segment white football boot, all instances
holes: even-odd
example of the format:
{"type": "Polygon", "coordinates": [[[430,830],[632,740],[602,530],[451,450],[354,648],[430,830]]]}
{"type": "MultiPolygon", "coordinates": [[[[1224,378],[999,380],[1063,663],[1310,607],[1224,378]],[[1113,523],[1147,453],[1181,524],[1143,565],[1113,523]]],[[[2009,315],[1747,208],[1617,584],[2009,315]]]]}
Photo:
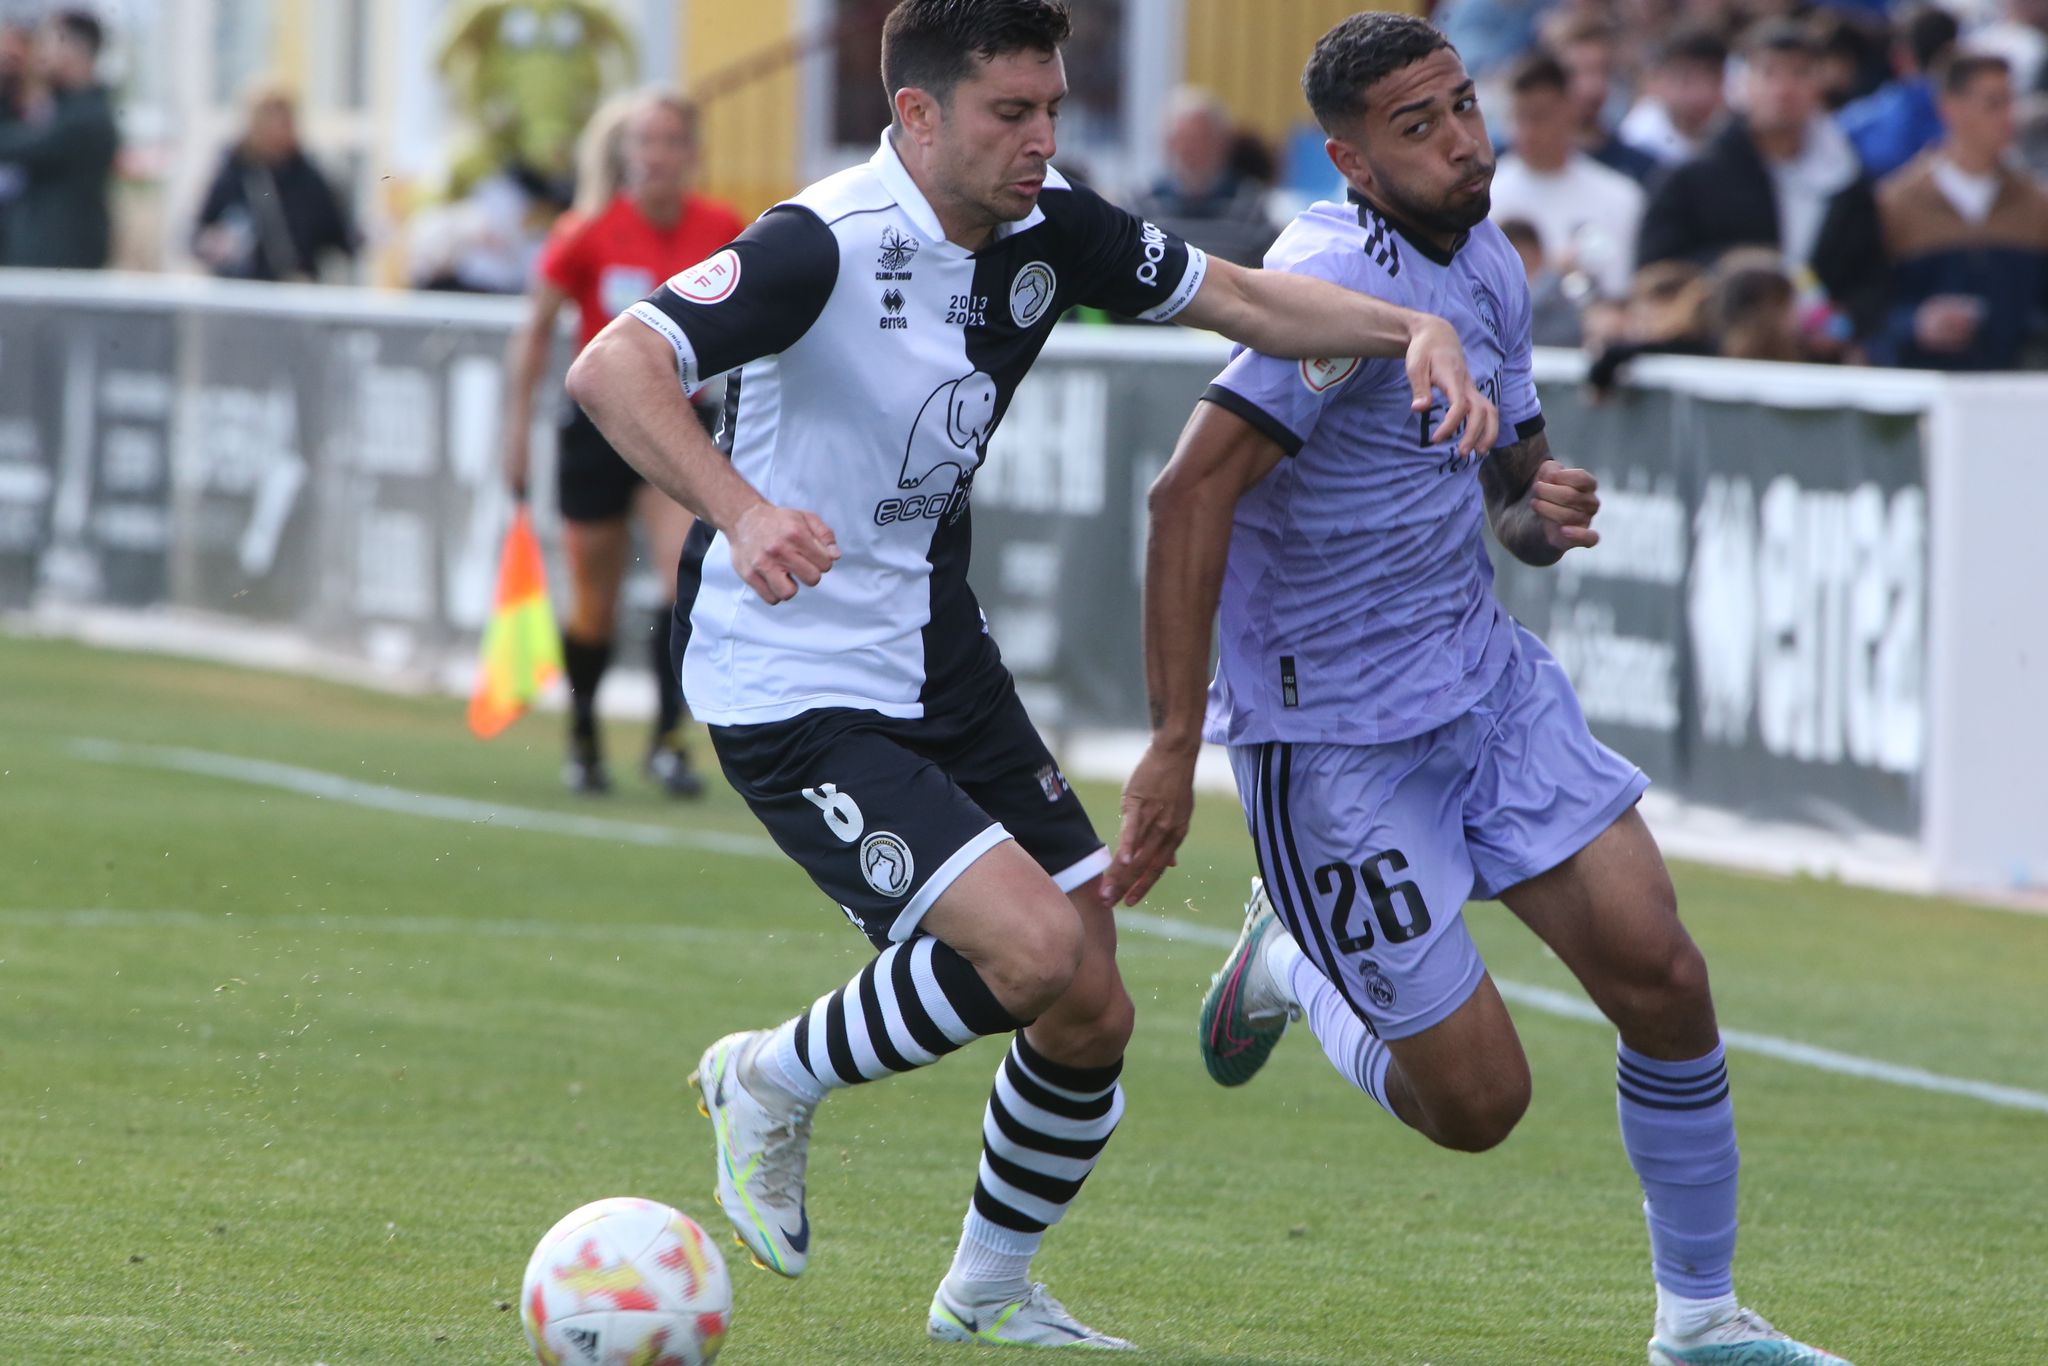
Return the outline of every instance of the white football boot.
{"type": "Polygon", "coordinates": [[[804,1203],[805,1177],[813,1111],[761,1076],[757,1057],[770,1032],[750,1031],[731,1034],[712,1044],[687,1080],[700,1094],[697,1108],[714,1123],[717,1152],[716,1198],[755,1265],[794,1279],[807,1265],[811,1231],[804,1203]]]}
{"type": "Polygon", "coordinates": [[[1845,1359],[1793,1340],[1749,1309],[1740,1309],[1697,1334],[1682,1339],[1668,1336],[1660,1329],[1648,1344],[1649,1366],[1851,1366],[1845,1359]]]}
{"type": "Polygon", "coordinates": [[[988,1304],[968,1303],[957,1298],[943,1281],[929,1308],[927,1332],[931,1340],[989,1346],[1117,1351],[1137,1351],[1134,1343],[1099,1332],[1077,1321],[1042,1283],[1033,1283],[1022,1297],[988,1304]]]}

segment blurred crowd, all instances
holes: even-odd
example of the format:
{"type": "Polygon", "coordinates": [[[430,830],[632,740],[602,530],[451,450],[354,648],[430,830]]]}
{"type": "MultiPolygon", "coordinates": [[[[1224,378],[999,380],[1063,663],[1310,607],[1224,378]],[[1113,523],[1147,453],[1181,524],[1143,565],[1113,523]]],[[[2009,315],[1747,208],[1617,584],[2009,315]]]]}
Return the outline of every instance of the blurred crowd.
{"type": "MultiPolygon", "coordinates": [[[[1498,154],[1492,217],[1521,252],[1533,291],[1536,343],[1587,348],[1601,384],[1645,351],[1981,371],[2048,364],[2048,0],[1959,0],[1943,5],[1856,0],[1445,0],[1434,11],[1477,80],[1498,154]]],[[[1178,97],[1167,126],[1165,179],[1129,202],[1214,251],[1246,261],[1296,206],[1276,181],[1252,185],[1261,157],[1246,154],[1224,111],[1192,91],[1178,97]]]]}
{"type": "MultiPolygon", "coordinates": [[[[1528,266],[1538,344],[1586,347],[1603,377],[1645,351],[1973,370],[2048,366],[2048,0],[1953,0],[1940,4],[1850,0],[1444,0],[1432,8],[1477,80],[1499,155],[1492,214],[1528,266]]],[[[97,71],[105,34],[89,10],[59,9],[35,28],[0,22],[0,265],[98,268],[110,255],[108,186],[120,143],[113,102],[97,71]]],[[[346,199],[301,148],[291,93],[257,89],[188,230],[190,256],[219,276],[264,280],[336,279],[361,245],[346,199]]],[[[1255,264],[1293,211],[1336,188],[1317,134],[1305,127],[1276,147],[1241,127],[1214,96],[1180,90],[1162,113],[1161,176],[1146,187],[1100,187],[1144,215],[1226,258],[1255,264]]],[[[526,287],[549,228],[570,199],[562,171],[516,158],[475,181],[449,209],[418,214],[412,246],[419,286],[515,291],[526,287]]]]}

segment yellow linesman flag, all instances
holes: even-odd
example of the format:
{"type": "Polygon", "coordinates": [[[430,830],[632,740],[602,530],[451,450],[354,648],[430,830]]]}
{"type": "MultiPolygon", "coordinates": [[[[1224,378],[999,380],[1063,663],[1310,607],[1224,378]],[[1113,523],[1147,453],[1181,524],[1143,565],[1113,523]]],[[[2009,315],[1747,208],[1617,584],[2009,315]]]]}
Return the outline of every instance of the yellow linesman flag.
{"type": "Polygon", "coordinates": [[[517,509],[502,549],[493,613],[483,636],[478,675],[468,711],[468,726],[481,738],[491,738],[506,728],[562,671],[561,641],[546,590],[543,557],[524,504],[517,509]]]}

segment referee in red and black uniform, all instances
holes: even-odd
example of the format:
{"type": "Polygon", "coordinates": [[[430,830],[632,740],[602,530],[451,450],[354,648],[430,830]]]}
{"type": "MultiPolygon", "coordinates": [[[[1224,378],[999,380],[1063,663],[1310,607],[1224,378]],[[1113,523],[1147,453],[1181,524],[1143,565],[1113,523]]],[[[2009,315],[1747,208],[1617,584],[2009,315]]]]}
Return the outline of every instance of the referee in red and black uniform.
{"type": "MultiPolygon", "coordinates": [[[[611,320],[677,271],[711,256],[746,226],[733,208],[691,191],[698,160],[696,109],[678,96],[659,92],[630,96],[600,112],[583,136],[577,205],[556,227],[538,261],[529,319],[513,338],[509,356],[512,390],[503,464],[515,497],[526,496],[534,390],[545,367],[558,311],[572,300],[579,312],[579,349],[611,320]]],[[[653,487],[618,456],[583,411],[564,394],[558,436],[558,496],[572,581],[571,603],[564,629],[565,668],[571,689],[572,717],[566,779],[573,790],[600,794],[611,786],[595,721],[595,695],[613,656],[617,604],[632,545],[628,514],[636,508],[664,596],[646,633],[659,692],[659,712],[646,757],[646,772],[675,796],[695,796],[703,787],[680,743],[682,692],[669,656],[675,569],[693,517],[653,487]]],[[[710,428],[715,411],[700,405],[699,417],[710,428]]]]}

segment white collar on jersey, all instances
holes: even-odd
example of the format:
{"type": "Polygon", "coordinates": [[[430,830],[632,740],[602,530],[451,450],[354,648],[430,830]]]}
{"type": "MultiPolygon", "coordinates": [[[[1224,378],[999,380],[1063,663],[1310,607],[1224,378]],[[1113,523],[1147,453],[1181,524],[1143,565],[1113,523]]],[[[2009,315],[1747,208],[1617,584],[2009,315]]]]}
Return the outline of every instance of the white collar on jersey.
{"type": "MultiPolygon", "coordinates": [[[[945,253],[966,257],[973,254],[948,240],[936,213],[903,164],[895,149],[889,132],[884,130],[877,153],[869,162],[881,183],[930,243],[945,253]]],[[[1036,205],[1024,220],[997,225],[995,235],[998,241],[1042,223],[1045,218],[1042,208],[1036,205]]],[[[1048,165],[1045,188],[1065,188],[1068,182],[1048,165]]]]}

